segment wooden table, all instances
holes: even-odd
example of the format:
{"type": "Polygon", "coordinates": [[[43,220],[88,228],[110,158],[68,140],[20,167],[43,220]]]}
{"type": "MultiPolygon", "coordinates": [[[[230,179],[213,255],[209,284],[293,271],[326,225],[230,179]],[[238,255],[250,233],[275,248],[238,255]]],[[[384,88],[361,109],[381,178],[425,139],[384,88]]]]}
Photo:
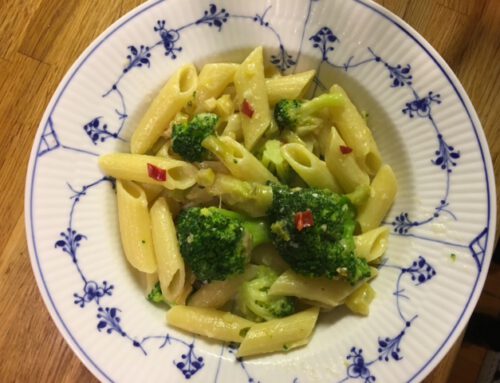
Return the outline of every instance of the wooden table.
{"type": "MultiPolygon", "coordinates": [[[[0,8],[0,191],[1,230],[0,238],[0,382],[91,382],[96,380],[72,352],[56,329],[39,295],[29,262],[24,229],[23,201],[25,177],[30,147],[43,112],[58,83],[71,64],[91,41],[120,16],[140,4],[142,0],[1,0],[0,8]]],[[[500,136],[496,132],[500,118],[500,1],[494,0],[379,0],[380,3],[404,19],[425,37],[442,55],[458,76],[470,96],[482,122],[491,149],[497,180],[500,175],[500,136]]],[[[446,382],[460,342],[457,343],[425,382],[446,382]]]]}

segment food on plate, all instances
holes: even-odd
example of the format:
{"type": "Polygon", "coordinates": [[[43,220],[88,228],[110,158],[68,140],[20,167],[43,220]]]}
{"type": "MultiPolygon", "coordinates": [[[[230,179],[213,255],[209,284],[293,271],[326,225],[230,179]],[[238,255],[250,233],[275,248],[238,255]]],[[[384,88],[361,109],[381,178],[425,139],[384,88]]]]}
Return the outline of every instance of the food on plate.
{"type": "Polygon", "coordinates": [[[354,313],[367,316],[375,293],[369,282],[378,275],[375,266],[387,248],[389,231],[381,224],[396,196],[397,182],[391,167],[383,162],[372,134],[365,120],[340,86],[334,84],[327,93],[309,99],[305,96],[315,71],[265,77],[262,47],[258,47],[241,63],[206,64],[199,73],[191,63],[178,69],[152,102],[131,138],[131,153],[113,153],[100,156],[99,165],[106,174],[116,178],[119,224],[124,253],[129,263],[143,274],[148,283],[147,299],[154,303],[164,302],[168,305],[167,324],[184,330],[223,341],[241,343],[238,356],[246,356],[289,350],[309,343],[320,312],[344,305],[354,313]]]}

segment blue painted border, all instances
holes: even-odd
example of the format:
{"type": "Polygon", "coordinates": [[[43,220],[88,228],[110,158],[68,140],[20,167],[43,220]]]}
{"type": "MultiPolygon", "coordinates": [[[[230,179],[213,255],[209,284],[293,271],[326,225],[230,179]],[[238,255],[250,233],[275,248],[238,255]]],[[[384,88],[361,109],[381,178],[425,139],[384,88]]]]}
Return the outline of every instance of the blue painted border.
{"type": "MultiPolygon", "coordinates": [[[[487,198],[487,221],[486,225],[491,228],[490,222],[491,218],[491,202],[490,185],[485,156],[477,128],[470,112],[459,90],[439,61],[435,58],[433,53],[416,37],[409,31],[407,26],[401,24],[398,17],[394,15],[389,16],[383,8],[375,4],[369,3],[365,0],[352,0],[370,9],[384,18],[396,26],[421,47],[434,62],[453,88],[464,108],[470,121],[479,146],[485,175],[487,198]]],[[[41,145],[41,139],[39,139],[37,151],[31,153],[32,161],[34,155],[34,162],[30,162],[29,172],[32,166],[33,170],[29,188],[29,207],[31,239],[41,282],[42,282],[48,298],[58,319],[59,324],[63,327],[74,344],[70,346],[76,347],[87,360],[101,375],[111,382],[113,381],[87,354],[78,343],[69,330],[62,318],[51,296],[41,269],[40,261],[36,247],[33,218],[33,208],[34,182],[36,173],[38,158],[36,155],[41,145]]],[[[59,90],[59,94],[55,100],[49,115],[53,113],[60,99],[76,74],[82,66],[103,43],[112,35],[123,26],[136,17],[166,0],[158,0],[144,7],[128,17],[124,16],[124,20],[108,32],[86,55],[72,71],[71,75],[67,78],[64,86],[59,90]]],[[[443,343],[431,357],[408,381],[413,381],[428,365],[432,363],[437,354],[445,347],[457,328],[461,323],[470,303],[476,289],[481,275],[479,271],[466,304],[460,316],[443,343]]],[[[487,241],[484,248],[488,247],[487,241]]]]}
{"type": "MultiPolygon", "coordinates": [[[[368,3],[363,0],[353,0],[356,2],[370,9],[392,23],[420,46],[438,67],[446,78],[458,97],[464,108],[471,123],[480,151],[486,181],[487,203],[487,215],[486,226],[492,228],[490,224],[491,212],[491,204],[490,185],[486,163],[485,155],[483,149],[476,126],[469,110],[459,90],[447,72],[429,49],[416,37],[408,31],[406,26],[400,24],[397,16],[391,14],[392,18],[384,12],[389,12],[378,5],[368,3]]],[[[461,323],[468,308],[475,291],[481,275],[487,272],[488,267],[483,267],[478,273],[468,299],[460,316],[450,332],[442,344],[431,357],[413,376],[409,378],[408,382],[412,381],[422,373],[444,347],[447,346],[450,339],[454,334],[456,329],[461,323]]],[[[488,237],[485,244],[485,250],[488,246],[488,237]]],[[[438,56],[440,55],[435,51],[438,56]]]]}
{"type": "MultiPolygon", "coordinates": [[[[43,275],[39,258],[36,246],[34,226],[33,213],[34,182],[37,168],[37,163],[39,158],[36,154],[40,150],[40,146],[42,141],[40,137],[36,152],[32,151],[31,155],[34,159],[32,177],[30,181],[29,210],[31,235],[33,248],[41,282],[46,291],[47,297],[51,304],[60,324],[65,330],[67,334],[71,339],[73,343],[72,348],[77,348],[82,355],[86,358],[88,363],[105,378],[110,382],[114,382],[112,378],[101,369],[89,356],[80,345],[72,334],[63,320],[53,300],[43,275]]],[[[129,16],[125,15],[124,20],[112,29],[102,38],[72,70],[71,74],[67,79],[65,85],[59,90],[59,94],[55,100],[50,112],[47,114],[51,116],[65,91],[75,76],[83,65],[102,44],[112,35],[123,26],[136,17],[166,0],[158,0],[150,4],[145,6],[134,14],[129,16]]],[[[28,168],[28,173],[30,170],[31,162],[28,168]]]]}

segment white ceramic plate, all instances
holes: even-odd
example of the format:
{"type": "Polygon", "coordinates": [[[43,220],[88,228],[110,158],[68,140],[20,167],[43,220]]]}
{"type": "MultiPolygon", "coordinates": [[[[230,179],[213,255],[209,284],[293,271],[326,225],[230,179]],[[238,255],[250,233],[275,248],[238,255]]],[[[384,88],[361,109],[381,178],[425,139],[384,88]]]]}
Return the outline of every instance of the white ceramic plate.
{"type": "Polygon", "coordinates": [[[138,381],[251,382],[389,382],[420,381],[440,361],[465,325],[480,294],[491,257],[495,228],[495,194],[492,167],[487,145],[474,109],[454,74],[429,44],[404,22],[376,4],[365,0],[221,1],[168,0],[147,2],[112,25],[82,54],[61,83],[47,109],[34,142],[26,183],[26,227],[33,269],[46,305],[63,336],[86,366],[102,381],[134,382],[138,381]],[[126,150],[131,132],[156,91],[181,63],[193,62],[197,65],[216,60],[241,60],[253,47],[264,44],[267,63],[289,73],[315,67],[319,75],[314,88],[319,91],[334,81],[343,85],[359,107],[369,113],[369,121],[385,161],[394,167],[400,186],[398,198],[386,220],[392,232],[386,261],[373,285],[378,294],[368,318],[354,317],[341,309],[322,316],[310,345],[297,351],[243,361],[235,359],[233,347],[189,336],[165,325],[165,311],[146,302],[142,288],[122,256],[117,229],[115,199],[111,181],[101,175],[96,164],[98,154],[126,150]]]}

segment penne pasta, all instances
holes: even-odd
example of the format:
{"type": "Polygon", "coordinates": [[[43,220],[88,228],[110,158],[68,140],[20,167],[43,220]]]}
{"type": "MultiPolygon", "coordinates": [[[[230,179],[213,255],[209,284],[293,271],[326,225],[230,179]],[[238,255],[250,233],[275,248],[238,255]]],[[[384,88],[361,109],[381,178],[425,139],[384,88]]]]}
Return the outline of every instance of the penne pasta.
{"type": "Polygon", "coordinates": [[[265,84],[263,60],[263,50],[261,46],[250,53],[235,73],[234,79],[237,95],[237,100],[241,103],[240,110],[241,121],[245,147],[251,151],[255,145],[267,129],[271,121],[271,116],[265,84]]]}
{"type": "Polygon", "coordinates": [[[131,265],[138,270],[145,273],[154,273],[157,269],[153,246],[150,219],[148,211],[148,201],[145,193],[138,185],[132,182],[117,180],[116,187],[117,192],[118,214],[120,233],[122,245],[126,258],[131,265]]]}
{"type": "Polygon", "coordinates": [[[241,342],[244,338],[244,333],[255,323],[225,311],[221,311],[211,308],[207,308],[177,305],[170,308],[167,314],[167,323],[175,327],[210,338],[216,339],[229,342],[241,342]]]}
{"type": "Polygon", "coordinates": [[[364,283],[359,287],[346,299],[345,304],[352,312],[360,314],[366,316],[369,314],[370,305],[375,297],[375,292],[369,283],[364,283]]]}
{"type": "Polygon", "coordinates": [[[163,296],[169,302],[174,302],[181,294],[184,288],[186,278],[185,265],[179,249],[176,232],[173,220],[166,201],[164,198],[158,198],[150,210],[151,219],[152,235],[158,269],[158,275],[163,296]]]}
{"type": "Polygon", "coordinates": [[[397,181],[392,169],[389,165],[382,165],[371,183],[371,192],[366,203],[360,207],[357,217],[357,220],[363,233],[365,233],[379,226],[391,207],[397,192],[397,181]]]}
{"type": "Polygon", "coordinates": [[[318,308],[314,307],[284,318],[271,320],[251,326],[241,344],[237,354],[238,357],[248,356],[279,351],[287,351],[295,347],[303,345],[308,341],[316,323],[319,312],[318,308]]]}
{"type": "MultiPolygon", "coordinates": [[[[272,295],[293,296],[311,301],[315,301],[330,307],[335,307],[343,303],[346,297],[352,293],[356,287],[344,280],[333,280],[325,278],[311,278],[300,275],[291,270],[288,270],[280,275],[268,292],[272,295]]],[[[372,276],[377,274],[377,270],[371,267],[372,276]]]]}
{"type": "Polygon", "coordinates": [[[269,188],[263,185],[256,183],[247,183],[226,174],[217,174],[213,183],[208,189],[211,194],[220,198],[222,202],[243,211],[253,217],[264,216],[272,202],[273,195],[269,188]]]}
{"type": "Polygon", "coordinates": [[[257,266],[249,264],[246,268],[244,274],[233,277],[224,281],[213,281],[205,284],[196,291],[189,299],[188,305],[192,306],[201,307],[220,308],[230,301],[236,294],[240,286],[244,281],[255,277],[257,270],[257,266]]]}
{"type": "Polygon", "coordinates": [[[99,166],[104,173],[115,178],[157,185],[161,185],[166,188],[172,190],[177,189],[184,190],[194,185],[197,170],[195,166],[187,162],[173,159],[154,156],[143,155],[122,153],[112,153],[104,155],[99,158],[99,166]]]}
{"type": "Polygon", "coordinates": [[[235,177],[245,181],[264,183],[269,181],[278,183],[277,178],[249,151],[240,143],[228,136],[219,137],[209,136],[204,140],[202,145],[216,156],[235,177]]]}
{"type": "Polygon", "coordinates": [[[169,125],[170,120],[184,107],[192,96],[197,87],[197,77],[196,68],[191,63],[182,67],[170,78],[150,105],[133,134],[131,140],[131,152],[135,154],[142,154],[147,152],[154,144],[169,125]]]}
{"type": "Polygon", "coordinates": [[[300,177],[311,187],[326,189],[339,193],[342,190],[329,171],[324,161],[322,161],[307,149],[305,146],[298,143],[290,143],[282,146],[281,148],[281,152],[284,158],[300,177]]]}
{"type": "Polygon", "coordinates": [[[338,182],[344,192],[349,193],[353,191],[360,185],[369,185],[369,177],[359,166],[353,154],[349,152],[349,148],[339,135],[335,127],[331,127],[329,130],[325,129],[323,134],[324,142],[326,143],[325,156],[326,165],[333,176],[338,182]]]}
{"type": "Polygon", "coordinates": [[[386,227],[378,227],[378,228],[370,230],[360,235],[354,236],[355,246],[355,252],[358,257],[363,258],[367,260],[367,262],[371,262],[382,256],[385,252],[387,247],[389,234],[389,229],[386,227]]]}
{"type": "Polygon", "coordinates": [[[345,100],[345,104],[344,108],[332,109],[330,114],[333,123],[339,131],[346,144],[353,149],[354,156],[363,171],[367,173],[371,176],[375,175],[382,164],[381,155],[371,132],[368,127],[365,120],[358,111],[348,97],[346,93],[340,86],[335,84],[330,89],[330,93],[337,93],[342,95],[345,100]]]}
{"type": "Polygon", "coordinates": [[[221,96],[225,88],[233,81],[236,70],[239,68],[239,64],[227,63],[210,63],[205,65],[204,65],[199,74],[198,79],[198,85],[196,91],[195,100],[196,108],[195,113],[207,112],[207,110],[203,103],[211,98],[216,99],[221,96]]]}
{"type": "Polygon", "coordinates": [[[274,106],[280,99],[299,99],[303,98],[316,72],[315,69],[285,76],[278,76],[266,79],[265,83],[269,104],[274,106]]]}

